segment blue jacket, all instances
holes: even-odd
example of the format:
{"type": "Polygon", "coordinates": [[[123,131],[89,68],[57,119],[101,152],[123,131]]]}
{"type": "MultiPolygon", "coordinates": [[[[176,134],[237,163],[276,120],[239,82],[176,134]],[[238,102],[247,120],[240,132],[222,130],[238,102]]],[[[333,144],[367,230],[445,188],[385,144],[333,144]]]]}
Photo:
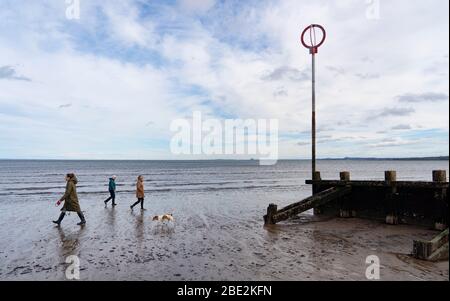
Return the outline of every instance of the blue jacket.
{"type": "Polygon", "coordinates": [[[109,191],[115,191],[116,189],[116,184],[114,179],[112,178],[110,178],[109,181],[109,191]]]}

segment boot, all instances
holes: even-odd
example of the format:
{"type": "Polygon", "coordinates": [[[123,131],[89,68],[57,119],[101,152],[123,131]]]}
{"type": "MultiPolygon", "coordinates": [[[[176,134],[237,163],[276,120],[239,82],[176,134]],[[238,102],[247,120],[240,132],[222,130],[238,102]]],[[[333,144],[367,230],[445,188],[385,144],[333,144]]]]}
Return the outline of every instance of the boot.
{"type": "Polygon", "coordinates": [[[105,205],[107,205],[107,203],[113,198],[110,197],[104,201],[105,205]]]}
{"type": "Polygon", "coordinates": [[[57,221],[53,221],[53,223],[57,224],[59,227],[62,220],[63,220],[65,216],[65,212],[61,212],[61,213],[57,221]]]}
{"type": "Polygon", "coordinates": [[[82,212],[79,212],[77,213],[81,221],[80,221],[77,225],[81,226],[86,224],[86,221],[84,216],[82,212]]]}
{"type": "Polygon", "coordinates": [[[138,201],[134,203],[134,204],[130,206],[130,207],[132,211],[134,207],[140,203],[139,199],[138,201]]]}

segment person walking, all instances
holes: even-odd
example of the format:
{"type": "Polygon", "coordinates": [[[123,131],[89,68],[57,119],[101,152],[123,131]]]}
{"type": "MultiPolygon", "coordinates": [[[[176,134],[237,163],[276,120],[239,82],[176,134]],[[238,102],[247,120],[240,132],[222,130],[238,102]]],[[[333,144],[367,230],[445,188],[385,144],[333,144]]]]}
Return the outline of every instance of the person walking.
{"type": "Polygon", "coordinates": [[[108,184],[109,189],[110,197],[104,201],[106,207],[109,201],[112,200],[112,205],[113,207],[117,205],[115,202],[116,185],[115,180],[116,180],[116,176],[114,174],[109,180],[109,186],[108,184]]]}
{"type": "Polygon", "coordinates": [[[136,198],[139,200],[129,207],[133,210],[134,207],[140,203],[141,207],[141,210],[145,210],[144,207],[144,199],[145,195],[144,190],[144,179],[142,175],[141,175],[137,178],[136,191],[136,198]]]}
{"type": "Polygon", "coordinates": [[[76,188],[78,181],[74,173],[67,174],[65,179],[67,183],[65,193],[63,196],[56,204],[58,206],[64,201],[63,209],[62,207],[61,212],[58,220],[52,222],[58,225],[59,227],[67,212],[76,212],[81,220],[77,225],[81,226],[86,224],[86,221],[79,204],[76,188]]]}

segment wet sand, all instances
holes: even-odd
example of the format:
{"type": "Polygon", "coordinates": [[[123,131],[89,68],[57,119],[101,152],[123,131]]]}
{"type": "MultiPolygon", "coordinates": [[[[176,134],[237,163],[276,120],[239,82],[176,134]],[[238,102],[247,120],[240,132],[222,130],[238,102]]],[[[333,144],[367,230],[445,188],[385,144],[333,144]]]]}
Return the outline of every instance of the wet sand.
{"type": "MultiPolygon", "coordinates": [[[[64,220],[61,228],[54,227],[50,221],[57,218],[60,211],[48,202],[31,202],[19,201],[2,204],[2,218],[0,230],[0,280],[65,280],[66,256],[77,255],[81,262],[80,280],[365,280],[366,256],[377,255],[381,262],[381,280],[449,280],[449,261],[433,263],[416,260],[409,256],[414,239],[430,239],[438,233],[424,228],[403,225],[391,226],[377,222],[358,219],[320,218],[304,213],[297,219],[278,225],[265,228],[262,219],[267,203],[262,192],[231,191],[224,196],[215,199],[213,193],[179,194],[181,200],[175,209],[165,194],[154,194],[146,200],[147,211],[130,210],[129,206],[135,199],[119,195],[117,208],[105,207],[98,196],[81,200],[81,205],[86,214],[87,225],[81,228],[76,225],[78,217],[73,213],[64,220]],[[150,220],[153,215],[174,212],[175,224],[171,226],[162,226],[150,220]],[[246,198],[261,198],[261,203],[245,202],[246,198]]],[[[293,196],[279,192],[281,206],[294,201],[293,196]]]]}

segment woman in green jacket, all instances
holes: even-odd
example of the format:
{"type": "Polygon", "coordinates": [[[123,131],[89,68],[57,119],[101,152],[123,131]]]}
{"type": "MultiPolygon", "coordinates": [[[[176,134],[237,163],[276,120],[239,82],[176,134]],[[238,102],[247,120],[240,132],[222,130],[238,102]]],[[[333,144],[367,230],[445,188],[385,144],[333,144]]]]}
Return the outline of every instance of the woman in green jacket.
{"type": "Polygon", "coordinates": [[[104,201],[106,207],[109,201],[112,200],[112,205],[113,207],[117,205],[115,202],[116,182],[115,184],[116,177],[114,174],[109,180],[109,186],[108,184],[109,189],[110,197],[104,201]]]}
{"type": "Polygon", "coordinates": [[[58,207],[64,200],[64,205],[61,211],[62,211],[57,221],[52,221],[59,226],[61,222],[65,216],[66,212],[76,212],[80,218],[81,222],[76,225],[86,225],[85,217],[81,211],[76,190],[77,179],[75,174],[71,173],[66,175],[66,190],[64,195],[57,203],[58,207]]]}

